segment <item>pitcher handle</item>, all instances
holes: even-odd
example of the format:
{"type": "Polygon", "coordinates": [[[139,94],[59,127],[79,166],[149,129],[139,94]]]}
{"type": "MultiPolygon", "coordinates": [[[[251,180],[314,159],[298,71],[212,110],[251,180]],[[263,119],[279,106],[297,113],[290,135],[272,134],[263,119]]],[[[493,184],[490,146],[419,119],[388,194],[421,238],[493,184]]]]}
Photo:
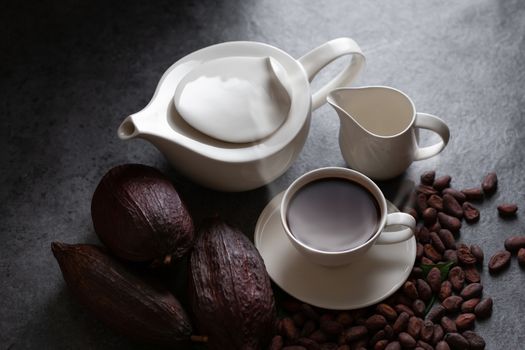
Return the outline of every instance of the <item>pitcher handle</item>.
{"type": "Polygon", "coordinates": [[[414,160],[420,160],[429,158],[441,152],[447,144],[449,140],[450,136],[450,132],[448,126],[439,118],[433,115],[425,113],[417,113],[414,125],[417,128],[427,129],[433,131],[439,135],[442,140],[433,145],[424,147],[419,147],[417,148],[414,156],[414,160]]]}
{"type": "Polygon", "coordinates": [[[357,43],[353,39],[344,37],[329,41],[314,49],[298,59],[299,63],[303,66],[310,83],[320,70],[339,57],[346,55],[353,55],[352,59],[345,69],[329,82],[312,95],[312,110],[317,109],[326,102],[326,98],[329,92],[335,88],[350,84],[365,65],[365,57],[357,43]]]}

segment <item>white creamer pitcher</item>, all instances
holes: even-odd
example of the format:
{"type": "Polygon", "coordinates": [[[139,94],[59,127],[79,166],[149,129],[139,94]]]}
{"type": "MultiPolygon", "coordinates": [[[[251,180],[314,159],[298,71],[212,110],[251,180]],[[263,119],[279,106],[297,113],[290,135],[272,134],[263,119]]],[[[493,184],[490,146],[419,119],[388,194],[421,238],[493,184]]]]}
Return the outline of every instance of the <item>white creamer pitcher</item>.
{"type": "MultiPolygon", "coordinates": [[[[138,137],[148,140],[158,148],[178,171],[197,183],[214,189],[226,191],[241,191],[253,189],[269,183],[286,171],[298,155],[304,144],[308,133],[311,111],[325,103],[327,94],[336,87],[347,85],[353,80],[364,65],[364,57],[358,45],[351,38],[338,38],[325,43],[297,60],[278,48],[258,42],[229,42],[211,46],[197,51],[177,61],[164,73],[150,102],[144,109],[126,118],[117,130],[119,138],[126,140],[138,137]],[[260,132],[249,132],[250,123],[243,123],[243,135],[239,134],[241,124],[234,121],[242,117],[242,113],[235,114],[235,109],[221,103],[221,98],[210,99],[208,94],[214,94],[213,86],[200,84],[207,79],[218,86],[227,88],[231,85],[238,91],[240,84],[226,84],[224,80],[235,78],[235,66],[239,65],[239,79],[250,79],[250,67],[268,67],[276,82],[269,82],[267,88],[245,95],[253,99],[259,92],[284,103],[273,109],[282,115],[276,120],[264,115],[262,103],[251,103],[247,108],[256,108],[252,116],[268,117],[267,123],[253,123],[262,126],[260,132]],[[334,60],[345,55],[353,55],[345,69],[318,91],[312,94],[309,83],[320,70],[334,60]],[[193,101],[194,110],[185,111],[184,119],[174,105],[185,107],[185,101],[199,100],[202,89],[202,103],[218,103],[217,116],[206,106],[193,101]],[[202,109],[209,118],[222,118],[211,127],[199,113],[202,109]],[[227,64],[230,71],[227,75],[219,76],[220,64],[227,64]],[[233,111],[232,118],[223,118],[222,111],[233,111]],[[188,84],[187,99],[179,84],[188,84]],[[212,75],[218,74],[218,78],[208,79],[212,75]],[[207,78],[199,80],[199,74],[207,78]],[[272,83],[277,87],[272,91],[272,83]]],[[[259,81],[251,84],[266,84],[263,76],[258,76],[259,81]]]]}

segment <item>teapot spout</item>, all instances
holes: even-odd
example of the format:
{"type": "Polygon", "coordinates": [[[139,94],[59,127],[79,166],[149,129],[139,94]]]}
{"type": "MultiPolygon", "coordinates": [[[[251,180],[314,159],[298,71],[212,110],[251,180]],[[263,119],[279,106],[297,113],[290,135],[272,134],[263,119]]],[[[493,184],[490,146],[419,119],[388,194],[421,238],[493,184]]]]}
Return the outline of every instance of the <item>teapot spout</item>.
{"type": "Polygon", "coordinates": [[[129,117],[125,118],[118,128],[117,133],[118,137],[122,140],[126,140],[134,138],[138,136],[140,132],[133,117],[134,116],[127,116],[129,117]]]}

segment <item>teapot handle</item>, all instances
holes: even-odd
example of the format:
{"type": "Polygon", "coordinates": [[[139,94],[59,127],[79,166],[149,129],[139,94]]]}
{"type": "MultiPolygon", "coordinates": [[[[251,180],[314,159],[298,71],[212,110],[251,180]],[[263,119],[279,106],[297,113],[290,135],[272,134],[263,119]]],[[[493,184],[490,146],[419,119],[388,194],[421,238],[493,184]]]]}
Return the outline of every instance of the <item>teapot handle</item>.
{"type": "Polygon", "coordinates": [[[312,95],[312,110],[317,109],[326,102],[326,98],[329,92],[335,88],[350,84],[365,65],[365,57],[357,43],[351,38],[342,37],[327,42],[309,52],[298,59],[299,63],[303,66],[310,82],[311,82],[318,72],[323,68],[339,57],[346,55],[353,55],[352,59],[345,69],[329,82],[312,95]]]}

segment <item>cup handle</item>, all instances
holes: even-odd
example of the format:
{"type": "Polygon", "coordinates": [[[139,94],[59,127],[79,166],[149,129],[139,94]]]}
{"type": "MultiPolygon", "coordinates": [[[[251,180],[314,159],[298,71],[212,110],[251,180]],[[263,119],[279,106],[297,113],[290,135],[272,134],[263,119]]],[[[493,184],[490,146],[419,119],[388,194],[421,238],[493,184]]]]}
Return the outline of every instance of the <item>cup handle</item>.
{"type": "Polygon", "coordinates": [[[326,102],[326,98],[329,92],[335,88],[351,83],[364,66],[365,61],[365,57],[357,43],[351,38],[343,37],[329,41],[314,49],[298,59],[299,63],[303,66],[310,83],[320,70],[339,57],[346,55],[353,55],[352,59],[345,69],[329,82],[312,95],[312,110],[316,109],[326,102]]]}
{"type": "Polygon", "coordinates": [[[416,226],[416,221],[411,215],[404,213],[397,212],[393,213],[387,214],[386,221],[386,226],[397,225],[401,225],[407,227],[397,231],[383,231],[378,238],[375,243],[378,244],[389,244],[398,243],[406,240],[412,237],[416,226]]]}
{"type": "Polygon", "coordinates": [[[429,158],[436,155],[442,151],[448,143],[450,136],[450,132],[448,126],[439,118],[433,115],[425,113],[417,113],[414,125],[417,128],[427,129],[433,131],[439,135],[442,140],[435,144],[430,146],[422,147],[417,148],[414,156],[414,160],[421,160],[429,158]]]}

